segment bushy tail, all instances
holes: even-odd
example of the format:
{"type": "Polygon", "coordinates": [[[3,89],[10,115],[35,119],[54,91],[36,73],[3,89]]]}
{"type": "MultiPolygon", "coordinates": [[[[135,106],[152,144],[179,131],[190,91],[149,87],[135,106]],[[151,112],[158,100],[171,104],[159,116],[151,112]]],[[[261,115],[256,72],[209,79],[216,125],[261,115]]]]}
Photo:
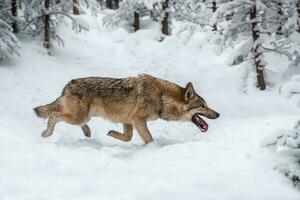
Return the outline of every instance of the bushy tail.
{"type": "Polygon", "coordinates": [[[56,111],[57,106],[55,102],[53,102],[53,103],[37,107],[33,109],[37,116],[43,118],[48,118],[51,113],[51,112],[56,111]]]}

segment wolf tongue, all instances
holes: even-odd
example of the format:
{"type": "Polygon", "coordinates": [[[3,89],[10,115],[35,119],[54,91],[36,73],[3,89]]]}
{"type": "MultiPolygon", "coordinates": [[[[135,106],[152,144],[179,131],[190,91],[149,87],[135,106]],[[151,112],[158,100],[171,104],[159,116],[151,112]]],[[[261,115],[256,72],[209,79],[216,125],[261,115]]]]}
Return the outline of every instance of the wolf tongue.
{"type": "Polygon", "coordinates": [[[199,115],[195,114],[193,117],[193,121],[198,127],[202,132],[206,132],[208,129],[208,125],[199,115]]]}

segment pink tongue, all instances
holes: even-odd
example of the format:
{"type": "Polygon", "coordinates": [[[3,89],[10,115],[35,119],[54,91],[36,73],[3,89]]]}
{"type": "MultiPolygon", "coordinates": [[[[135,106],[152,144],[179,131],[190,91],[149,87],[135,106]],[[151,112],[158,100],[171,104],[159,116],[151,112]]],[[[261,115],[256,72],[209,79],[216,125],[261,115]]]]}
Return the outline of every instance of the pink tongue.
{"type": "Polygon", "coordinates": [[[196,115],[196,119],[198,126],[199,124],[200,129],[202,132],[206,132],[208,129],[208,125],[200,116],[196,115]]]}

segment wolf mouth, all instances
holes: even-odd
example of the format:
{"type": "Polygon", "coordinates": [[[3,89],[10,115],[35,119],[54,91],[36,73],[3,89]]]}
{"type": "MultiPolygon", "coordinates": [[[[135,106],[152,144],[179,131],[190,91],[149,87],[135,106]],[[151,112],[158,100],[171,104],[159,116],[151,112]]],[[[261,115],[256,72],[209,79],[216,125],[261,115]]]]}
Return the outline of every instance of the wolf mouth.
{"type": "Polygon", "coordinates": [[[200,116],[200,114],[194,114],[192,117],[192,121],[202,132],[206,132],[208,129],[208,125],[200,116]]]}

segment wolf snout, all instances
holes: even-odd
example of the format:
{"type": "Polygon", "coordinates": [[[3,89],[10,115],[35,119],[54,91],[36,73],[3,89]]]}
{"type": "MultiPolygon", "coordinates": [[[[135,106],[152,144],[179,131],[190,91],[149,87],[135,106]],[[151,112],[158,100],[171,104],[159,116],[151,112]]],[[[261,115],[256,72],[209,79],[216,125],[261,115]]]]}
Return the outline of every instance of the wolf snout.
{"type": "Polygon", "coordinates": [[[219,113],[212,110],[207,114],[209,115],[206,115],[206,117],[211,119],[215,119],[219,118],[220,114],[219,113]]]}
{"type": "Polygon", "coordinates": [[[215,117],[215,119],[219,118],[220,114],[216,112],[215,117]]]}

